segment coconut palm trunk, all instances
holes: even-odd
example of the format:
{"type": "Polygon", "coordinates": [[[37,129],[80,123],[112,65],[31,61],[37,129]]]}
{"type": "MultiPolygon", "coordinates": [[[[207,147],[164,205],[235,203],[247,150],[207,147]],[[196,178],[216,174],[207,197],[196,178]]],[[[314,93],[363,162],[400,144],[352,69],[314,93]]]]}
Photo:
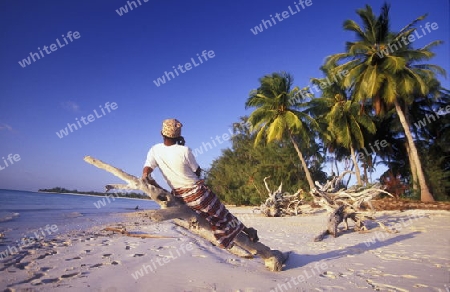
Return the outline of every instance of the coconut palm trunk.
{"type": "Polygon", "coordinates": [[[289,133],[289,137],[291,141],[292,142],[301,162],[303,168],[305,172],[306,177],[309,184],[310,189],[313,190],[315,187],[315,185],[310,173],[307,167],[307,165],[302,153],[300,150],[298,145],[293,137],[293,135],[289,133]]]}
{"type": "Polygon", "coordinates": [[[339,176],[340,175],[336,156],[335,154],[334,164],[335,162],[336,172],[336,176],[339,176]]]}
{"type": "Polygon", "coordinates": [[[405,142],[405,146],[407,153],[409,161],[411,171],[412,187],[414,191],[418,191],[419,187],[418,184],[418,180],[417,175],[416,166],[413,159],[412,158],[411,149],[408,142],[405,142]]]}
{"type": "Polygon", "coordinates": [[[404,113],[397,99],[394,103],[396,111],[399,117],[399,119],[404,129],[407,140],[410,148],[412,160],[416,168],[417,177],[419,182],[421,193],[421,201],[426,202],[433,202],[435,201],[427,185],[425,177],[421,163],[419,157],[418,152],[413,140],[409,125],[407,121],[404,113]]]}
{"type": "Polygon", "coordinates": [[[357,184],[360,186],[363,185],[362,182],[361,178],[360,171],[356,157],[355,151],[353,145],[350,145],[351,156],[353,163],[355,167],[355,175],[357,180],[357,184]]]}

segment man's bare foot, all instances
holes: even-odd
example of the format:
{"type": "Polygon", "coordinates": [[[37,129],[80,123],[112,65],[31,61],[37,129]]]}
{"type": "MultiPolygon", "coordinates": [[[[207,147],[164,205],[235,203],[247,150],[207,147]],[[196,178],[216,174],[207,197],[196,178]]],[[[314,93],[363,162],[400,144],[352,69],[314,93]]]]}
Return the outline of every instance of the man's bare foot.
{"type": "Polygon", "coordinates": [[[265,266],[268,270],[276,272],[282,271],[283,267],[283,266],[289,257],[290,252],[283,253],[280,251],[276,250],[272,250],[273,255],[269,258],[265,259],[265,266]]]}
{"type": "Polygon", "coordinates": [[[258,235],[257,234],[257,230],[251,227],[249,228],[244,228],[244,231],[252,242],[256,242],[259,241],[258,235]]]}

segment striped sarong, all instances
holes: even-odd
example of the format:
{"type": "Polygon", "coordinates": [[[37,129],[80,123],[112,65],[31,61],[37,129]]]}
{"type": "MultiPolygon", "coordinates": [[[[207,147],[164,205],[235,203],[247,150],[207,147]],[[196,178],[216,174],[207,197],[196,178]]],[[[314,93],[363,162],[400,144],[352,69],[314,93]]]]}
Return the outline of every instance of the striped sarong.
{"type": "Polygon", "coordinates": [[[229,212],[216,195],[207,187],[201,179],[191,188],[182,188],[174,189],[173,192],[175,196],[180,198],[192,209],[207,220],[210,225],[215,237],[221,248],[230,248],[234,245],[232,243],[235,238],[244,228],[242,222],[229,212]]]}

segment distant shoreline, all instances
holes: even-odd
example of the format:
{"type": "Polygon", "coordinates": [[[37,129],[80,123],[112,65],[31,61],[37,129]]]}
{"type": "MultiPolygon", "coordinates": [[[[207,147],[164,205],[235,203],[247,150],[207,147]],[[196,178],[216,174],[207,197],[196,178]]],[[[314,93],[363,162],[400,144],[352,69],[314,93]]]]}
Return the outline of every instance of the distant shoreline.
{"type": "MultiPolygon", "coordinates": [[[[87,196],[97,197],[108,196],[106,195],[96,195],[81,193],[62,193],[52,192],[36,191],[39,193],[56,194],[60,194],[64,195],[66,194],[70,195],[87,196]]],[[[152,201],[150,198],[148,199],[144,197],[143,198],[139,198],[123,196],[118,196],[114,198],[116,198],[120,199],[121,198],[128,199],[143,200],[147,200],[152,201]]],[[[113,194],[112,192],[111,194],[113,194]]]]}
{"type": "Polygon", "coordinates": [[[105,193],[97,192],[77,192],[69,191],[65,192],[65,191],[61,192],[57,191],[51,191],[51,189],[47,190],[48,189],[41,189],[36,192],[40,193],[55,194],[60,194],[64,195],[65,194],[74,195],[91,196],[98,197],[113,196],[116,198],[136,199],[141,200],[152,200],[144,195],[141,195],[136,193],[132,193],[131,192],[132,196],[125,196],[120,193],[109,193],[103,192],[105,193]]]}

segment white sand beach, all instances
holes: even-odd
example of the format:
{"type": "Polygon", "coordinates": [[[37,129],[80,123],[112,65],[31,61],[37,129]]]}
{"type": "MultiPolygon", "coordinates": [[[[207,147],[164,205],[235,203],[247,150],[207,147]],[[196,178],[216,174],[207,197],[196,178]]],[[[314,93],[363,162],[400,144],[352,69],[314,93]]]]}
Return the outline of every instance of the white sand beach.
{"type": "Polygon", "coordinates": [[[314,242],[313,238],[324,228],[326,219],[325,212],[293,217],[269,218],[252,212],[252,207],[234,207],[230,209],[247,225],[258,229],[260,241],[274,249],[292,252],[282,272],[271,272],[266,270],[261,258],[248,259],[240,258],[216,247],[170,222],[154,223],[139,212],[124,217],[122,225],[130,232],[158,235],[171,238],[137,238],[102,230],[105,226],[98,226],[93,229],[59,236],[51,241],[43,241],[6,258],[0,262],[0,291],[217,291],[443,291],[450,291],[450,230],[448,226],[450,212],[422,210],[376,212],[376,217],[390,227],[399,230],[396,234],[382,232],[375,223],[367,223],[372,232],[364,233],[343,230],[337,238],[327,236],[322,242],[314,242]]]}

